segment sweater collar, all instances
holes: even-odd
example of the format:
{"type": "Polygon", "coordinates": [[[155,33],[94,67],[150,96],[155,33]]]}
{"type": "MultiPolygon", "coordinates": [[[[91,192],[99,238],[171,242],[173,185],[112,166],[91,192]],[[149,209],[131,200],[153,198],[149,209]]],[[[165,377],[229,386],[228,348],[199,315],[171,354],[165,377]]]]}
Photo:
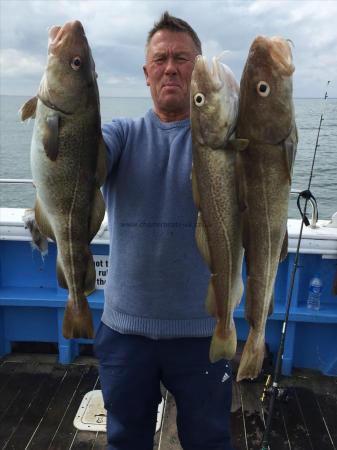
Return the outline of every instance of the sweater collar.
{"type": "Polygon", "coordinates": [[[150,109],[147,114],[152,122],[159,128],[163,129],[168,130],[175,128],[185,128],[190,127],[190,118],[184,119],[184,120],[169,122],[161,122],[158,116],[153,110],[154,109],[150,109]]]}

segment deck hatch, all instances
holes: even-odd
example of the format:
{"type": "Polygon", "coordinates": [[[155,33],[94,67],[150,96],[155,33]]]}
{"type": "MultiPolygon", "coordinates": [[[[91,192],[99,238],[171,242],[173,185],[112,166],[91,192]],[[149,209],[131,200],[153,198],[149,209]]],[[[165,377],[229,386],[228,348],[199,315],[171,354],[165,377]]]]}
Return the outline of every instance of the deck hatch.
{"type": "MultiPolygon", "coordinates": [[[[103,401],[102,392],[101,390],[94,390],[88,392],[83,398],[75,417],[73,423],[76,428],[80,430],[91,431],[96,431],[106,432],[106,423],[107,419],[103,401]]],[[[158,407],[156,429],[156,433],[161,428],[164,405],[164,400],[162,397],[162,400],[158,407]]]]}

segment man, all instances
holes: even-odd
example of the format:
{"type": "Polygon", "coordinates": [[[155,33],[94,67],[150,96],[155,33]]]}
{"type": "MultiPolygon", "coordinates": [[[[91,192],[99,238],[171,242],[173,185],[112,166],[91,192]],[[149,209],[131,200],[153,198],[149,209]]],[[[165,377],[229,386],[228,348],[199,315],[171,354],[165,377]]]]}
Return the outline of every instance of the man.
{"type": "Polygon", "coordinates": [[[206,314],[204,305],[210,274],[196,247],[194,235],[197,212],[193,203],[190,178],[192,158],[189,115],[190,107],[190,83],[195,57],[201,53],[201,44],[195,32],[186,22],[171,16],[166,11],[148,35],[144,73],[155,106],[141,120],[119,119],[103,127],[103,134],[108,149],[109,175],[104,190],[109,220],[110,244],[109,270],[102,321],[95,340],[95,351],[100,363],[99,371],[103,396],[108,415],[107,432],[108,448],[116,450],[152,450],[157,408],[161,400],[160,381],[172,393],[176,400],[178,433],[183,450],[231,450],[228,424],[231,399],[231,385],[230,368],[225,360],[211,365],[208,356],[210,340],[215,325],[214,320],[206,314]]]}

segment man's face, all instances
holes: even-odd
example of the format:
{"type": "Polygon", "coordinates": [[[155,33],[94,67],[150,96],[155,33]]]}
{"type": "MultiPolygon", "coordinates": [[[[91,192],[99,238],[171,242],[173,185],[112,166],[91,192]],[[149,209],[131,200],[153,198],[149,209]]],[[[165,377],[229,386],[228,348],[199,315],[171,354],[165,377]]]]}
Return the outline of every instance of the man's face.
{"type": "Polygon", "coordinates": [[[195,58],[199,53],[191,37],[186,32],[174,32],[167,30],[160,30],[154,34],[148,46],[147,57],[146,63],[143,67],[147,84],[150,89],[156,112],[161,113],[189,114],[190,90],[190,84],[195,58]]]}

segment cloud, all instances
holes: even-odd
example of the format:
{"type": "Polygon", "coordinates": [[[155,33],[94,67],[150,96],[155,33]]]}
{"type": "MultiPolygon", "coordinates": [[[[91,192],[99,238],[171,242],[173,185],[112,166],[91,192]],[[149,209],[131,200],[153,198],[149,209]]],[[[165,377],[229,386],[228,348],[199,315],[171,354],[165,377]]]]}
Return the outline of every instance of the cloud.
{"type": "Polygon", "coordinates": [[[134,85],[139,83],[139,79],[138,79],[135,77],[127,77],[129,76],[123,77],[119,77],[109,76],[111,77],[107,77],[106,82],[107,84],[114,85],[118,85],[122,84],[125,85],[127,84],[134,85]]]}
{"type": "MultiPolygon", "coordinates": [[[[128,95],[148,95],[142,72],[145,43],[148,31],[166,8],[172,14],[187,20],[197,32],[202,40],[204,52],[209,57],[219,54],[223,50],[230,50],[223,60],[233,71],[239,80],[252,41],[257,34],[280,35],[291,39],[295,45],[293,52],[296,69],[294,76],[295,96],[320,96],[328,78],[336,77],[337,69],[337,2],[324,0],[272,0],[245,0],[172,1],[114,0],[50,0],[46,1],[22,0],[1,0],[0,31],[1,52],[6,61],[1,67],[1,84],[8,94],[17,92],[19,73],[24,80],[19,89],[35,90],[41,77],[46,59],[47,41],[47,29],[54,24],[62,24],[70,20],[78,19],[83,23],[95,59],[102,95],[119,95],[122,91],[128,95]]],[[[331,87],[331,96],[337,96],[337,79],[331,87]]]]}
{"type": "Polygon", "coordinates": [[[28,76],[35,75],[40,76],[44,69],[44,64],[40,58],[34,56],[28,55],[26,53],[16,49],[5,49],[0,51],[0,58],[1,76],[8,77],[19,78],[23,76],[28,76]]]}

